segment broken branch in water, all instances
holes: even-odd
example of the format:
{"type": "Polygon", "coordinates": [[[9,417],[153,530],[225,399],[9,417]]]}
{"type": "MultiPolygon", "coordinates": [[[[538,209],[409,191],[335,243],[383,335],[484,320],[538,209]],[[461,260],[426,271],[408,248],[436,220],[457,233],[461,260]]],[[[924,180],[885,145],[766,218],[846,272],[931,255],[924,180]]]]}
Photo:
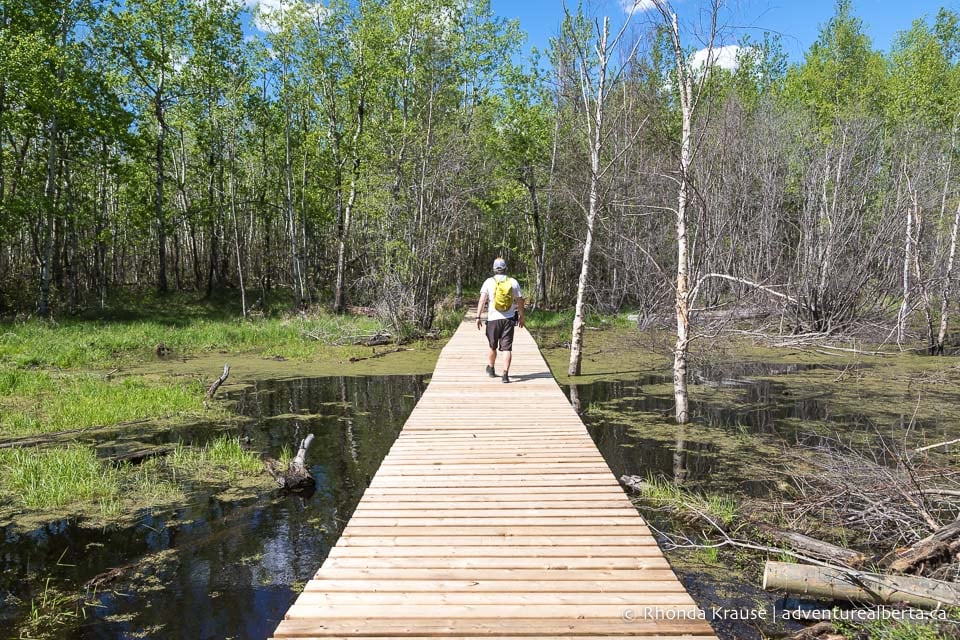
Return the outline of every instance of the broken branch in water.
{"type": "Polygon", "coordinates": [[[308,491],[315,486],[315,480],[305,464],[305,456],[314,438],[314,434],[308,434],[301,442],[297,453],[284,470],[279,461],[271,459],[266,460],[266,469],[274,479],[280,489],[293,492],[302,491],[308,491]]]}
{"type": "Polygon", "coordinates": [[[219,378],[211,385],[206,394],[206,399],[208,400],[212,399],[219,388],[228,378],[230,370],[229,364],[225,364],[224,367],[223,372],[219,378]]]}
{"type": "Polygon", "coordinates": [[[955,439],[939,442],[932,444],[917,448],[913,451],[919,453],[923,452],[940,447],[948,446],[960,443],[960,438],[955,439]]]}

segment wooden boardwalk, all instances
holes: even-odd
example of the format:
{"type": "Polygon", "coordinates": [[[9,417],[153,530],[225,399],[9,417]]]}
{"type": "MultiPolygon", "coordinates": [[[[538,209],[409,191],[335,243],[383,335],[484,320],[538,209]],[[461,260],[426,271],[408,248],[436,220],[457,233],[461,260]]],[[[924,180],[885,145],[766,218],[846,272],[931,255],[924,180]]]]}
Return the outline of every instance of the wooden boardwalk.
{"type": "Polygon", "coordinates": [[[708,623],[697,617],[699,609],[677,579],[643,521],[614,478],[583,424],[552,377],[529,332],[518,330],[509,386],[484,374],[486,341],[473,323],[464,323],[441,353],[433,378],[371,483],[334,549],[276,629],[274,638],[533,638],[647,637],[666,639],[715,636],[708,623]]]}

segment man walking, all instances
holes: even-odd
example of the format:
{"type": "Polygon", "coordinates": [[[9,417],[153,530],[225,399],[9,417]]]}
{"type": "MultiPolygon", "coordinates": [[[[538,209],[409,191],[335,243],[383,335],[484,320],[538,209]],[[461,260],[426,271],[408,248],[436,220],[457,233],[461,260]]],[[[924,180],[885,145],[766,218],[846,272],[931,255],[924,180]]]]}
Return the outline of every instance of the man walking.
{"type": "Polygon", "coordinates": [[[515,326],[524,327],[524,310],[522,294],[518,281],[506,275],[507,264],[503,258],[497,258],[493,264],[494,275],[483,283],[477,309],[477,330],[482,328],[482,314],[484,305],[488,303],[488,310],[486,331],[489,347],[487,374],[491,377],[497,377],[495,366],[498,349],[505,354],[502,375],[502,383],[510,383],[509,370],[512,358],[512,346],[515,326]]]}

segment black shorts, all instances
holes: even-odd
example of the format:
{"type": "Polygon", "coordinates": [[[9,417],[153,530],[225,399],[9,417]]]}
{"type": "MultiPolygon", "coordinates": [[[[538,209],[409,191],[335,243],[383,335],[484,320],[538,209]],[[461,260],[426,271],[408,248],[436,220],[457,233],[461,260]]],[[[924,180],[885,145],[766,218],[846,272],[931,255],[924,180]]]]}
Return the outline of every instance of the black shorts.
{"type": "Polygon", "coordinates": [[[515,318],[488,320],[486,326],[486,333],[490,349],[496,350],[499,344],[499,350],[504,352],[508,351],[512,351],[512,346],[514,334],[515,318]]]}

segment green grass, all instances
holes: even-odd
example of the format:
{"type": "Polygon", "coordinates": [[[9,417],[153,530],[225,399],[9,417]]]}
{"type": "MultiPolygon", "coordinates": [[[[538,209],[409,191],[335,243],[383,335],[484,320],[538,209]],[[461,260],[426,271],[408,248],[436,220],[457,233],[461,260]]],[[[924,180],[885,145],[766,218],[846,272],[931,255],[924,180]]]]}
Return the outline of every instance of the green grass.
{"type": "Polygon", "coordinates": [[[17,368],[36,367],[78,368],[112,366],[155,357],[156,347],[162,344],[179,356],[200,354],[214,351],[251,352],[290,358],[310,358],[325,345],[349,344],[352,337],[372,335],[385,326],[379,320],[360,315],[336,315],[322,308],[313,309],[303,314],[280,310],[290,306],[280,303],[244,320],[234,300],[205,300],[183,294],[164,296],[127,294],[105,310],[74,317],[61,317],[55,320],[0,321],[0,366],[17,368]]]}
{"type": "MultiPolygon", "coordinates": [[[[181,502],[185,501],[185,494],[183,488],[175,482],[168,478],[167,463],[163,458],[153,458],[138,465],[125,465],[121,468],[122,472],[121,485],[122,494],[126,496],[133,496],[137,503],[152,506],[163,505],[181,502]]],[[[117,503],[117,508],[130,506],[117,503]]]]}
{"type": "Polygon", "coordinates": [[[117,470],[103,464],[91,448],[77,445],[41,450],[32,448],[0,450],[0,490],[6,497],[26,510],[53,509],[85,502],[98,502],[106,505],[116,500],[120,492],[120,474],[117,470]]]}
{"type": "Polygon", "coordinates": [[[731,525],[737,518],[739,513],[736,499],[730,495],[708,494],[702,494],[691,492],[660,478],[649,478],[644,486],[642,494],[644,499],[659,507],[664,507],[679,513],[689,513],[702,516],[706,516],[723,526],[731,525]]]}
{"type": "Polygon", "coordinates": [[[287,469],[292,461],[294,457],[294,453],[291,446],[288,444],[284,444],[281,450],[278,460],[279,466],[283,469],[287,469]]]}
{"type": "Polygon", "coordinates": [[[238,437],[220,436],[201,448],[180,445],[164,460],[170,468],[198,475],[206,475],[210,473],[224,473],[229,477],[250,476],[264,473],[264,464],[256,453],[244,449],[238,437]]]}
{"type": "Polygon", "coordinates": [[[97,426],[103,426],[143,419],[176,416],[209,414],[203,405],[204,391],[202,384],[178,379],[155,380],[143,377],[134,377],[109,380],[102,376],[90,374],[67,374],[35,370],[8,370],[0,370],[0,437],[14,437],[47,433],[97,426]]]}
{"type": "Polygon", "coordinates": [[[162,344],[179,356],[225,351],[235,353],[256,352],[269,357],[277,356],[300,359],[311,358],[322,346],[351,341],[350,337],[372,335],[382,328],[377,320],[361,316],[334,316],[327,313],[308,317],[272,318],[251,320],[233,319],[212,320],[198,319],[185,324],[167,324],[158,320],[145,320],[132,322],[96,321],[73,321],[58,323],[35,321],[0,324],[0,365],[14,368],[51,367],[74,369],[86,367],[106,367],[154,358],[157,347],[162,344]]]}
{"type": "Polygon", "coordinates": [[[85,611],[82,600],[77,594],[69,594],[51,586],[51,577],[45,580],[43,592],[38,596],[31,599],[29,615],[21,624],[20,631],[20,637],[33,639],[40,638],[59,638],[65,625],[75,622],[85,617],[85,611]]]}
{"type": "MultiPolygon", "coordinates": [[[[571,331],[574,317],[573,309],[558,311],[537,310],[527,312],[525,318],[526,327],[533,332],[552,330],[558,330],[571,331]]],[[[627,320],[627,312],[614,315],[597,313],[588,310],[584,318],[586,326],[607,328],[630,326],[634,324],[627,320]]]]}
{"type": "Polygon", "coordinates": [[[44,512],[56,517],[73,513],[104,521],[132,515],[145,508],[154,508],[183,502],[186,498],[185,486],[200,482],[216,483],[241,477],[252,478],[265,474],[263,465],[256,453],[244,450],[237,438],[222,436],[199,448],[180,444],[168,456],[151,459],[140,464],[115,466],[98,458],[92,446],[72,445],[61,447],[0,449],[0,502],[5,502],[16,513],[44,512]]]}

